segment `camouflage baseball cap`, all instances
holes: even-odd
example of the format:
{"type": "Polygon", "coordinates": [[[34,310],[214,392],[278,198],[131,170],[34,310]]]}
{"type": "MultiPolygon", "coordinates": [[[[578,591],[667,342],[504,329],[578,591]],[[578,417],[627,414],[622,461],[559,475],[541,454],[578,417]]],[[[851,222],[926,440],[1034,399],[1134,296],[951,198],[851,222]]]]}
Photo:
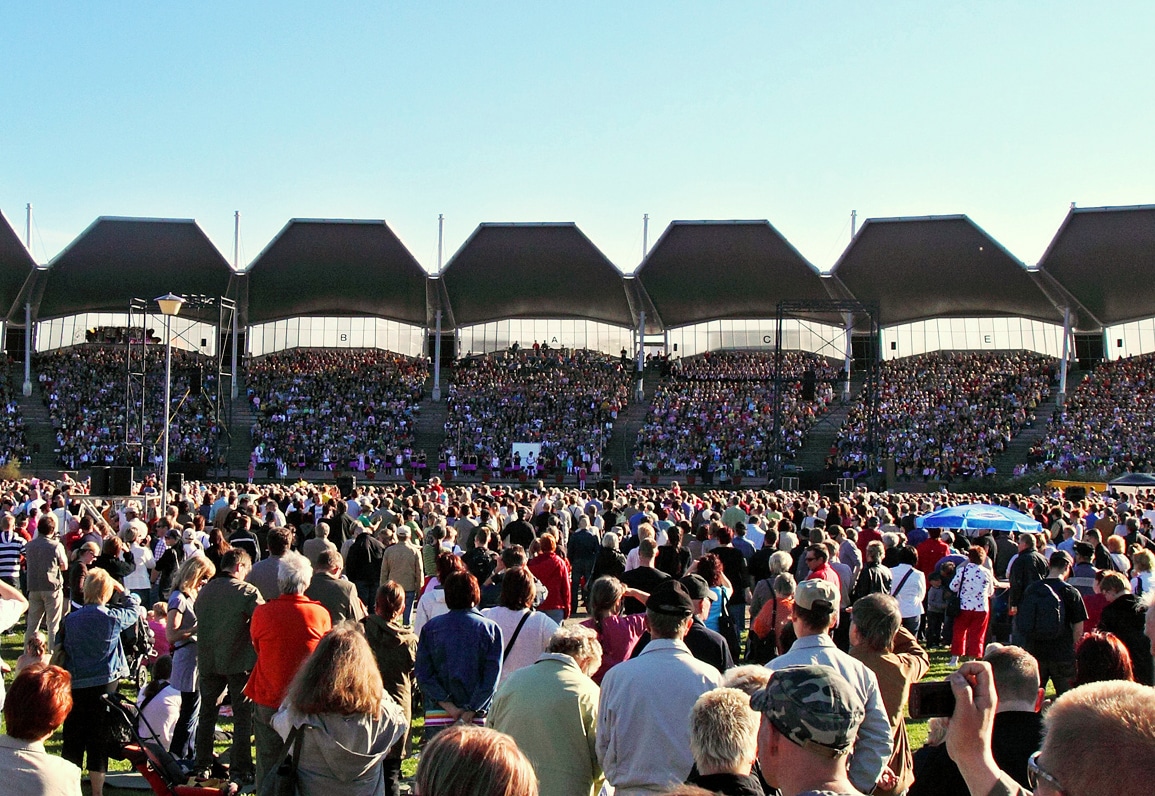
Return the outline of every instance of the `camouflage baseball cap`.
{"type": "Polygon", "coordinates": [[[751,695],[751,706],[764,714],[768,722],[781,734],[795,744],[824,757],[837,758],[850,751],[865,713],[863,703],[850,684],[832,668],[814,665],[788,667],[773,672],[767,687],[751,695]]]}

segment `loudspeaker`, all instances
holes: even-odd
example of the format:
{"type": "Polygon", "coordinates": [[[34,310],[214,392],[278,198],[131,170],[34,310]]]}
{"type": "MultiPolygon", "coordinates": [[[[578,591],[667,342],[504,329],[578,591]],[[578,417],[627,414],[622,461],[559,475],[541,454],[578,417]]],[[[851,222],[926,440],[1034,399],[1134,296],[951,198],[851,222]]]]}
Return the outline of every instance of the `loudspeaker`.
{"type": "Polygon", "coordinates": [[[616,497],[616,484],[613,478],[602,478],[597,483],[596,488],[600,491],[608,491],[609,499],[613,501],[616,497]]]}
{"type": "Polygon", "coordinates": [[[193,371],[190,376],[190,391],[192,395],[199,396],[202,391],[203,381],[203,374],[199,368],[193,371]]]}
{"type": "Polygon", "coordinates": [[[1076,502],[1085,500],[1088,492],[1084,486],[1071,485],[1064,488],[1064,499],[1069,501],[1076,502]]]}
{"type": "Polygon", "coordinates": [[[838,483],[829,483],[827,484],[822,484],[819,488],[820,495],[828,498],[834,501],[839,501],[841,492],[838,483]]]}
{"type": "Polygon", "coordinates": [[[816,391],[816,372],[812,369],[807,369],[804,373],[802,381],[801,395],[803,400],[812,401],[815,399],[816,391]]]}
{"type": "Polygon", "coordinates": [[[132,494],[133,474],[133,467],[115,466],[110,468],[109,479],[109,494],[117,496],[126,496],[132,494]]]}
{"type": "Polygon", "coordinates": [[[90,494],[93,496],[105,496],[109,495],[110,468],[107,466],[92,466],[90,473],[90,494]]]}
{"type": "Polygon", "coordinates": [[[343,498],[347,500],[352,496],[353,491],[356,487],[357,483],[356,477],[351,475],[338,476],[336,480],[337,485],[343,498]]]}
{"type": "Polygon", "coordinates": [[[170,471],[168,474],[166,486],[169,491],[173,491],[179,494],[182,492],[184,485],[185,477],[184,473],[170,471]]]}

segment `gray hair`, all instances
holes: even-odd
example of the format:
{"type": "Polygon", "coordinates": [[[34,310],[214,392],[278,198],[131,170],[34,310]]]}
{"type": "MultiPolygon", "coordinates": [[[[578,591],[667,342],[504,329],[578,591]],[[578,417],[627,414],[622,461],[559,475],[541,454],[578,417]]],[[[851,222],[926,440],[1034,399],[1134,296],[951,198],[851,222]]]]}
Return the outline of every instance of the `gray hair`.
{"type": "Polygon", "coordinates": [[[737,689],[750,695],[766,687],[770,679],[772,672],[763,665],[755,664],[748,664],[729,668],[724,672],[722,680],[722,687],[737,689]]]}
{"type": "Polygon", "coordinates": [[[789,573],[781,573],[773,580],[773,590],[778,596],[785,597],[792,597],[796,588],[796,582],[794,576],[789,573]]]}
{"type": "Polygon", "coordinates": [[[618,543],[618,537],[615,532],[606,532],[602,539],[602,546],[610,549],[617,550],[619,546],[618,543]]]}
{"type": "Polygon", "coordinates": [[[705,693],[697,700],[690,714],[691,730],[690,745],[694,760],[700,770],[733,771],[753,760],[756,753],[756,744],[759,716],[751,709],[749,696],[743,691],[733,688],[718,688],[705,693]]]}
{"type": "Polygon", "coordinates": [[[601,664],[603,654],[601,645],[594,630],[580,625],[561,626],[549,640],[546,651],[551,653],[568,655],[576,661],[581,669],[588,675],[597,671],[601,664]]]}
{"type": "Polygon", "coordinates": [[[287,551],[278,561],[278,585],[280,593],[284,595],[301,595],[306,591],[311,583],[313,572],[313,568],[309,559],[298,553],[291,551],[287,551]]]}
{"type": "Polygon", "coordinates": [[[777,575],[785,572],[789,572],[792,567],[792,558],[789,552],[780,550],[771,555],[769,559],[768,566],[771,575],[777,575]]]}
{"type": "Polygon", "coordinates": [[[318,522],[314,528],[314,538],[324,539],[328,538],[331,530],[327,522],[318,522]]]}

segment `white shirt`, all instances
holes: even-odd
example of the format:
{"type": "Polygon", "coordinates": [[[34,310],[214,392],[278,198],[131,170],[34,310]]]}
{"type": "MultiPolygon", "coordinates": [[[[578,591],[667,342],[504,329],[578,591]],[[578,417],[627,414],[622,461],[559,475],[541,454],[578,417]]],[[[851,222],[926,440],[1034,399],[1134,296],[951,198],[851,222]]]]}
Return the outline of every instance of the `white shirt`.
{"type": "Polygon", "coordinates": [[[891,569],[892,582],[891,589],[891,594],[897,600],[902,618],[906,619],[920,616],[923,612],[922,604],[925,597],[926,589],[925,574],[907,564],[899,564],[891,569]],[[900,582],[903,586],[899,592],[900,582]]]}
{"type": "MultiPolygon", "coordinates": [[[[551,637],[560,627],[555,621],[540,611],[531,611],[507,656],[503,660],[499,686],[517,670],[533,664],[545,652],[551,637]]],[[[482,615],[498,624],[502,631],[503,643],[508,646],[523,617],[527,614],[526,610],[517,611],[501,606],[481,610],[482,615]]]]}
{"type": "Polygon", "coordinates": [[[124,587],[129,590],[146,590],[150,588],[150,574],[155,565],[155,560],[151,550],[138,544],[134,543],[130,547],[136,566],[134,571],[124,577],[124,587]]]}

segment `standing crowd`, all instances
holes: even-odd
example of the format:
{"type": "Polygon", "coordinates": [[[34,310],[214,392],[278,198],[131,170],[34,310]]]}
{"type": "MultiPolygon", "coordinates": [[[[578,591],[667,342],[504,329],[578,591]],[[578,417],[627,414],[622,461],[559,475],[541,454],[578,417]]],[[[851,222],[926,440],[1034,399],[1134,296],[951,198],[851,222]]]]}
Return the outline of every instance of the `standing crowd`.
{"type": "Polygon", "coordinates": [[[1145,793],[1155,771],[1155,701],[1152,697],[1153,494],[1099,496],[1075,503],[1057,495],[997,498],[1039,522],[1039,533],[958,533],[919,526],[918,517],[975,496],[875,494],[862,489],[835,499],[810,493],[651,490],[591,491],[446,485],[434,477],[426,483],[355,489],[346,495],[310,484],[235,487],[190,483],[163,514],[134,504],[93,506],[79,483],[0,483],[0,624],[11,628],[26,611],[26,655],[17,661],[0,753],[16,793],[79,793],[81,765],[100,796],[110,750],[101,731],[110,718],[103,706],[141,654],[132,634],[156,632],[152,683],[138,695],[139,734],[160,746],[193,782],[233,792],[268,786],[291,757],[300,794],[398,794],[402,761],[420,747],[415,788],[424,796],[465,793],[594,794],[606,783],[617,793],[834,794],[968,793],[1145,793]],[[951,644],[955,707],[924,749],[912,750],[906,729],[907,703],[930,667],[930,649],[951,644]],[[1088,755],[1071,754],[1072,726],[1100,728],[1081,743],[1110,745],[1113,769],[1090,778],[1088,755]],[[218,758],[212,741],[226,693],[234,728],[229,750],[218,758]],[[63,760],[45,752],[44,740],[63,724],[63,760]],[[1057,699],[1044,715],[1040,689],[1050,681],[1057,699]],[[585,621],[568,622],[584,605],[585,621]]]}

